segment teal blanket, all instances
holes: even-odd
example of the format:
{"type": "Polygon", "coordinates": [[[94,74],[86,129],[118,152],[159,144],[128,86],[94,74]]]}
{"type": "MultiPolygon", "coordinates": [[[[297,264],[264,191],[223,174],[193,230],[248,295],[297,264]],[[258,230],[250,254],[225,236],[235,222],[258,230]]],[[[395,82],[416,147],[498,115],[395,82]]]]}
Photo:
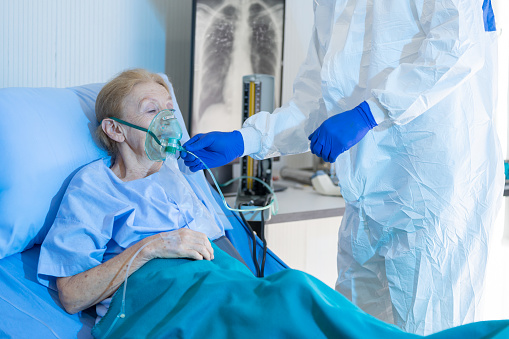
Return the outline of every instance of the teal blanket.
{"type": "MultiPolygon", "coordinates": [[[[183,259],[158,259],[148,262],[128,279],[124,319],[118,316],[122,300],[123,284],[114,296],[109,310],[105,316],[92,330],[93,337],[124,338],[312,338],[420,338],[421,336],[406,333],[363,312],[344,297],[317,279],[303,272],[287,269],[264,278],[255,278],[247,268],[214,245],[215,257],[214,261],[194,261],[183,259]]],[[[431,339],[454,338],[509,338],[509,320],[481,322],[458,327],[429,336],[431,339]]]]}

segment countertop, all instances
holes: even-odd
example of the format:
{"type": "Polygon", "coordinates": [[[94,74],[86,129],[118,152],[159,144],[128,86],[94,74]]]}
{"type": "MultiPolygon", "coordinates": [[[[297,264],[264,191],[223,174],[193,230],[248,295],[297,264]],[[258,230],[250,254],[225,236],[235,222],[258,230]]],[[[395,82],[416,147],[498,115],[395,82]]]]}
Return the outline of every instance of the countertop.
{"type": "MultiPolygon", "coordinates": [[[[270,220],[266,222],[269,224],[324,218],[344,216],[345,204],[343,197],[321,195],[314,190],[312,186],[300,184],[291,181],[279,180],[274,182],[274,185],[288,187],[283,191],[276,192],[276,196],[279,204],[279,210],[276,215],[272,215],[270,220]]],[[[226,200],[230,206],[234,206],[236,197],[227,197],[226,200]]]]}

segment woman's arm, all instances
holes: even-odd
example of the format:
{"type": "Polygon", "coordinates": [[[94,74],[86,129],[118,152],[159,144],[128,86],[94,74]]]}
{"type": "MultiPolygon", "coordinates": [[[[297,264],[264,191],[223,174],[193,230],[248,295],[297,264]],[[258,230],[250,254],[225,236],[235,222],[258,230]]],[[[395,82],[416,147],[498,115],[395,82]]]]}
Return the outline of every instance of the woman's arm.
{"type": "Polygon", "coordinates": [[[174,231],[162,233],[145,238],[109,260],[91,269],[73,276],[57,278],[57,285],[60,301],[68,313],[73,314],[98,303],[113,294],[124,281],[127,267],[132,257],[141,247],[150,242],[146,247],[142,249],[133,261],[129,271],[129,276],[150,260],[156,258],[188,258],[198,260],[210,260],[214,258],[212,246],[205,234],[188,229],[180,229],[174,231]]]}

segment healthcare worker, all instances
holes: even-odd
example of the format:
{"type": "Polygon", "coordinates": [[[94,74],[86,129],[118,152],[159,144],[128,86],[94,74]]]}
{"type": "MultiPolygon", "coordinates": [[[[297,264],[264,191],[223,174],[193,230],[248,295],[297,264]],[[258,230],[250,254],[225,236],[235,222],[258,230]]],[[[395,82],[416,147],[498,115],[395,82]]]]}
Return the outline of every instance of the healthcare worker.
{"type": "MultiPolygon", "coordinates": [[[[309,52],[294,84],[294,97],[273,113],[261,112],[247,120],[240,131],[199,134],[183,146],[198,156],[210,167],[220,166],[242,155],[249,155],[257,159],[310,151],[329,162],[335,162],[346,209],[339,232],[338,251],[338,277],[336,289],[365,311],[380,319],[392,323],[409,332],[427,334],[479,319],[490,233],[503,193],[503,161],[494,123],[496,40],[493,14],[489,0],[416,0],[410,1],[314,0],[314,26],[309,52]]],[[[183,155],[187,165],[194,171],[204,168],[198,159],[188,153],[183,155]]]]}

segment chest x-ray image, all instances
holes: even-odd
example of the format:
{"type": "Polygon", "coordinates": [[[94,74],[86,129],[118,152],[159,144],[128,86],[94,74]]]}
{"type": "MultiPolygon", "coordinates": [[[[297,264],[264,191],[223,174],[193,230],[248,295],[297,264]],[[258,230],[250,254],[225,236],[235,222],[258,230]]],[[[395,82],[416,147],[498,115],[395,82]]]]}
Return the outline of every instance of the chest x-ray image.
{"type": "Polygon", "coordinates": [[[275,106],[279,106],[281,75],[281,65],[283,36],[284,0],[196,0],[195,36],[192,123],[192,134],[208,132],[213,130],[226,131],[240,128],[242,123],[242,77],[251,74],[267,74],[275,77],[275,106]]]}

